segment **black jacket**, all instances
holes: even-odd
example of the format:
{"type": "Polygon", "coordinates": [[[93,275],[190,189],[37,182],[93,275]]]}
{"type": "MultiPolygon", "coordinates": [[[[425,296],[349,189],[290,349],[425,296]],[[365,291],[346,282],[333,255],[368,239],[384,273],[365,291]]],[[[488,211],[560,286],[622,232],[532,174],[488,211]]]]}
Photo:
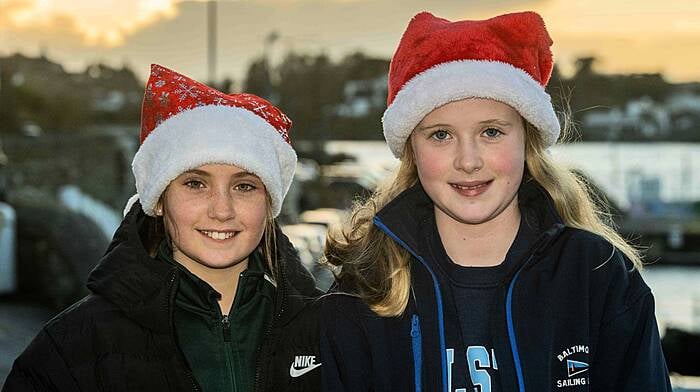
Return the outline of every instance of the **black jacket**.
{"type": "MultiPolygon", "coordinates": [[[[174,299],[177,289],[178,269],[167,262],[149,257],[140,239],[139,230],[146,218],[137,202],[123,221],[106,253],[88,279],[88,287],[92,293],[49,321],[23,353],[17,358],[3,388],[3,392],[24,391],[194,391],[201,390],[191,372],[177,343],[173,320],[174,299]]],[[[306,368],[318,361],[318,313],[315,298],[320,294],[311,275],[302,266],[292,245],[281,231],[277,230],[278,268],[277,297],[273,317],[258,352],[256,371],[256,391],[314,391],[320,388],[320,370],[310,371],[301,376],[290,377],[291,366],[306,368]]]]}
{"type": "MultiPolygon", "coordinates": [[[[502,391],[671,391],[668,374],[662,353],[654,313],[654,302],[650,290],[622,253],[602,238],[586,231],[565,227],[550,198],[535,182],[521,186],[519,201],[533,207],[541,234],[526,254],[512,269],[500,286],[492,328],[494,339],[492,344],[498,359],[498,377],[502,391]]],[[[411,263],[412,291],[406,311],[401,317],[386,318],[377,316],[356,297],[339,292],[328,296],[324,302],[321,326],[321,348],[323,387],[324,391],[450,391],[449,380],[452,366],[467,366],[465,358],[455,356],[452,363],[448,362],[446,347],[461,347],[460,326],[449,285],[441,285],[436,275],[436,264],[427,259],[428,250],[421,248],[427,224],[433,217],[433,204],[418,184],[401,194],[378,213],[373,223],[413,256],[411,263]]]]}

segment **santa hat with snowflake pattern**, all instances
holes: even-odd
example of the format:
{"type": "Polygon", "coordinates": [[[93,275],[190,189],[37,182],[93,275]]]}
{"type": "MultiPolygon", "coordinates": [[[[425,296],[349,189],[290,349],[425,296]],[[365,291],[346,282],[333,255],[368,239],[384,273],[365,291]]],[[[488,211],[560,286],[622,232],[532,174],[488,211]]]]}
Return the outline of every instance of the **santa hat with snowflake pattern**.
{"type": "Polygon", "coordinates": [[[147,83],[142,108],[140,146],[133,160],[132,167],[136,182],[137,193],[127,204],[126,213],[138,198],[146,215],[155,216],[155,208],[162,193],[171,181],[184,172],[202,165],[215,163],[232,164],[258,176],[264,184],[272,200],[273,215],[278,216],[284,198],[291,184],[296,165],[296,154],[290,143],[289,133],[291,122],[287,116],[269,102],[252,94],[225,94],[167,68],[154,64],[147,83]]]}
{"type": "Polygon", "coordinates": [[[400,159],[406,141],[413,130],[429,112],[447,103],[466,98],[488,98],[508,104],[516,110],[542,133],[547,145],[555,144],[560,132],[560,126],[545,87],[551,75],[553,64],[551,49],[552,41],[547,32],[542,18],[534,12],[525,12],[502,15],[487,20],[451,22],[423,11],[412,18],[392,59],[389,72],[388,106],[382,119],[385,137],[394,155],[400,159]]]}

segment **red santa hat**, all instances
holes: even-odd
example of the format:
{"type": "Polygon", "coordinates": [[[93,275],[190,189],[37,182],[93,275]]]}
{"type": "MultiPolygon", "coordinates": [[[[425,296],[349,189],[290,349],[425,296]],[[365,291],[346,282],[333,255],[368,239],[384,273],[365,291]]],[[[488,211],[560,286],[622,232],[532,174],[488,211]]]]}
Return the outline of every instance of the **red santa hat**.
{"type": "Polygon", "coordinates": [[[449,102],[467,98],[487,98],[509,104],[541,132],[548,145],[555,144],[560,132],[560,126],[545,87],[551,75],[553,63],[550,47],[553,43],[547,32],[542,18],[534,12],[525,12],[502,15],[487,20],[451,22],[423,11],[412,18],[391,61],[388,84],[388,106],[382,119],[385,138],[397,159],[402,156],[405,143],[412,131],[429,112],[449,102]]]}
{"type": "Polygon", "coordinates": [[[271,198],[274,217],[279,214],[283,200],[291,184],[296,166],[296,154],[290,143],[289,132],[291,121],[287,116],[269,102],[252,94],[225,94],[167,68],[153,64],[147,84],[142,108],[140,146],[133,160],[132,167],[136,182],[137,193],[127,204],[126,213],[136,200],[140,200],[144,212],[150,216],[155,216],[155,208],[163,192],[172,180],[184,172],[202,165],[215,163],[232,164],[258,176],[264,184],[271,198]]]}

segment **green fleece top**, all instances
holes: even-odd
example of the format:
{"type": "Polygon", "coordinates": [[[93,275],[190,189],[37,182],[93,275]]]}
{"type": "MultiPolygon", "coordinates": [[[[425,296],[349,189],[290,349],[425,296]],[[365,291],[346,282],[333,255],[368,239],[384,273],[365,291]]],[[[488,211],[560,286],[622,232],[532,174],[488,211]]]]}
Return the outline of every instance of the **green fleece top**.
{"type": "Polygon", "coordinates": [[[227,315],[223,315],[217,301],[220,296],[210,285],[172,259],[172,251],[165,241],[158,249],[158,257],[179,267],[179,284],[175,302],[174,320],[178,343],[196,379],[204,392],[225,391],[247,392],[253,390],[258,346],[262,343],[263,336],[274,308],[275,288],[272,283],[265,278],[264,260],[255,253],[249,258],[248,270],[241,272],[232,307],[227,315]]]}

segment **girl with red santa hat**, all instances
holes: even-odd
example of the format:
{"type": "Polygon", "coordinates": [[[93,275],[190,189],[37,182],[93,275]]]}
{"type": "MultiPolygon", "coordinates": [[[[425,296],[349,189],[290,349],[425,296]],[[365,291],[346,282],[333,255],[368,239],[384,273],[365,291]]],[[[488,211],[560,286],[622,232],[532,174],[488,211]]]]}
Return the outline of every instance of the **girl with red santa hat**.
{"type": "Polygon", "coordinates": [[[328,236],[326,261],[341,268],[335,293],[324,302],[321,334],[324,391],[548,391],[552,390],[601,391],[671,391],[659,340],[652,294],[639,273],[642,264],[638,252],[610,227],[583,180],[556,162],[547,151],[561,136],[561,127],[545,88],[553,68],[550,37],[540,16],[532,12],[501,15],[487,20],[451,22],[423,11],[410,21],[390,64],[388,106],[383,117],[384,138],[401,165],[393,180],[356,208],[347,227],[328,236]]]}
{"type": "Polygon", "coordinates": [[[294,174],[297,158],[289,140],[290,119],[268,101],[250,94],[225,94],[164,67],[153,64],[143,103],[140,145],[132,163],[138,194],[129,201],[124,219],[106,253],[86,282],[92,293],[50,321],[15,362],[2,391],[48,390],[55,391],[311,391],[320,389],[317,314],[312,300],[319,295],[312,277],[301,264],[294,248],[275,223],[294,174]]]}

